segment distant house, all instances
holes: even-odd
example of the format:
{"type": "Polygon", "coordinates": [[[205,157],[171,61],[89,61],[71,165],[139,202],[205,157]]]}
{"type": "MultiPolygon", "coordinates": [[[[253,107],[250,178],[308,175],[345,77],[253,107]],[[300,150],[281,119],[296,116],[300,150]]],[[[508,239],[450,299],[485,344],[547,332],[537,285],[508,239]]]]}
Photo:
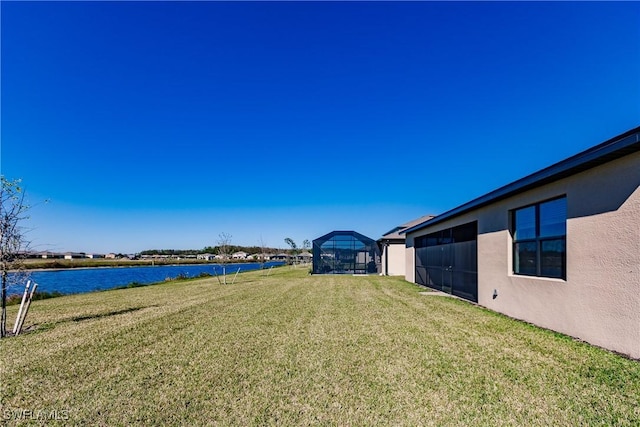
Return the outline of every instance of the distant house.
{"type": "Polygon", "coordinates": [[[199,254],[197,255],[197,259],[201,260],[210,261],[216,258],[215,257],[213,254],[205,253],[207,254],[199,254]]]}
{"type": "Polygon", "coordinates": [[[174,257],[170,255],[158,254],[149,255],[145,254],[146,255],[141,255],[141,258],[145,260],[160,260],[172,258],[174,257]]]}
{"type": "Polygon", "coordinates": [[[262,254],[258,253],[256,254],[252,254],[247,257],[247,259],[258,261],[265,260],[263,261],[267,261],[270,260],[273,255],[271,254],[264,253],[262,254]]]}
{"type": "Polygon", "coordinates": [[[304,251],[299,254],[297,254],[296,258],[297,262],[304,263],[311,263],[313,256],[310,252],[306,251],[304,251]]]}
{"type": "Polygon", "coordinates": [[[86,253],[79,253],[67,252],[69,253],[65,253],[64,258],[65,259],[69,260],[74,259],[80,259],[85,258],[86,253]]]}
{"type": "Polygon", "coordinates": [[[433,215],[426,215],[396,227],[384,234],[377,242],[381,251],[382,274],[393,276],[404,276],[406,271],[406,236],[402,233],[409,228],[425,222],[433,218],[433,215]]]}
{"type": "Polygon", "coordinates": [[[63,259],[65,256],[65,254],[52,252],[48,251],[45,251],[40,253],[40,257],[43,259],[63,259]]]}
{"type": "Polygon", "coordinates": [[[27,251],[19,251],[18,254],[21,258],[26,259],[28,259],[41,258],[41,254],[39,252],[27,251]]]}
{"type": "Polygon", "coordinates": [[[116,258],[116,254],[113,253],[109,253],[105,255],[105,258],[108,259],[114,259],[116,258]]]}
{"type": "Polygon", "coordinates": [[[280,254],[273,255],[271,258],[271,260],[276,261],[283,261],[287,262],[289,260],[290,256],[289,254],[283,253],[278,253],[280,254]]]}
{"type": "Polygon", "coordinates": [[[237,260],[243,260],[247,259],[248,253],[243,251],[239,251],[232,254],[232,259],[237,260]]]}
{"type": "Polygon", "coordinates": [[[91,259],[98,259],[105,258],[105,255],[101,254],[86,254],[85,257],[91,259]]]}

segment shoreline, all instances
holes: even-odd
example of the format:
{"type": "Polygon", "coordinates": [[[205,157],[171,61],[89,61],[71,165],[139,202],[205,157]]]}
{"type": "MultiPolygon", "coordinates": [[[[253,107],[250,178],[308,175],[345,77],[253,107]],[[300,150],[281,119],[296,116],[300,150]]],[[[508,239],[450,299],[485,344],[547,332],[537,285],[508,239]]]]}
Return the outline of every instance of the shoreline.
{"type": "MultiPolygon", "coordinates": [[[[224,265],[217,263],[177,263],[171,264],[167,263],[160,265],[119,265],[95,267],[90,266],[71,268],[56,268],[13,271],[13,273],[21,275],[23,279],[36,280],[40,282],[36,276],[40,273],[44,274],[78,270],[112,270],[119,269],[124,270],[134,267],[158,267],[159,273],[153,273],[151,268],[148,273],[134,272],[130,273],[113,271],[116,279],[121,279],[122,275],[129,276],[133,273],[134,278],[116,282],[106,280],[111,284],[104,286],[85,288],[84,286],[74,287],[45,286],[46,289],[41,288],[34,294],[40,296],[35,299],[46,299],[54,297],[94,292],[145,286],[179,280],[186,280],[217,276],[221,273],[216,274],[216,269],[220,270],[224,265]],[[165,276],[167,266],[181,268],[174,274],[165,276]],[[205,267],[211,267],[212,271],[203,271],[210,269],[205,267]],[[142,279],[138,276],[142,274],[142,279]]],[[[266,264],[245,262],[224,264],[228,269],[227,275],[283,266],[283,264],[277,261],[264,263],[266,264]],[[247,266],[243,271],[235,272],[236,267],[247,266]]],[[[113,279],[111,272],[101,273],[94,272],[89,274],[106,274],[113,279]]],[[[19,297],[21,292],[9,294],[9,297],[19,297]]],[[[61,279],[55,279],[51,277],[55,282],[61,279]]]]}
{"type": "MultiPolygon", "coordinates": [[[[194,266],[207,265],[216,266],[224,264],[218,262],[187,260],[177,260],[150,261],[143,260],[123,261],[119,260],[111,261],[81,260],[53,260],[49,262],[43,262],[39,260],[29,260],[23,264],[21,269],[11,270],[11,272],[46,271],[72,270],[79,269],[117,268],[140,267],[179,266],[185,266],[194,265],[194,266]]],[[[256,263],[260,263],[260,261],[246,260],[234,260],[234,262],[227,263],[224,265],[236,265],[256,263]]],[[[264,261],[266,263],[275,261],[264,261]]]]}

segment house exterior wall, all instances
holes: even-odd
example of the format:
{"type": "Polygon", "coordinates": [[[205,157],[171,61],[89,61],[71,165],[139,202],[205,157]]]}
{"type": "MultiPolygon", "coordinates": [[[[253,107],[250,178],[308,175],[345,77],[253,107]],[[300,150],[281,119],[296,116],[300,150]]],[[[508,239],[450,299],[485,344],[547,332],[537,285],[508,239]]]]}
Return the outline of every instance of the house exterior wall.
{"type": "Polygon", "coordinates": [[[414,236],[418,236],[424,234],[420,231],[419,233],[407,234],[406,238],[405,257],[405,280],[410,281],[408,282],[416,283],[415,276],[415,257],[414,236]]]}
{"type": "Polygon", "coordinates": [[[382,272],[392,276],[405,276],[406,269],[405,260],[405,242],[400,243],[389,243],[383,246],[382,263],[382,272]]]}
{"type": "Polygon", "coordinates": [[[492,310],[551,329],[636,358],[640,357],[640,153],[637,152],[586,171],[519,194],[409,234],[406,248],[407,280],[415,282],[415,259],[413,249],[414,238],[435,231],[478,220],[478,303],[492,310]],[[566,242],[566,280],[517,275],[513,274],[512,238],[510,230],[511,212],[515,209],[564,195],[567,201],[566,242]]]}

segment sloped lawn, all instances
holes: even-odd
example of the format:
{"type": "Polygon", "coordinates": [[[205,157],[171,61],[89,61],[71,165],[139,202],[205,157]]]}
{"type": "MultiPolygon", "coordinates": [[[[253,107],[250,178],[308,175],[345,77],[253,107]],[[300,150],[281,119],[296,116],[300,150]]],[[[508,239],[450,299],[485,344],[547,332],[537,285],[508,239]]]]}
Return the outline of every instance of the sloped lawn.
{"type": "MultiPolygon", "coordinates": [[[[145,425],[396,425],[507,425],[511,426],[588,425],[640,425],[640,363],[488,311],[452,298],[420,295],[421,289],[395,277],[309,276],[306,269],[276,268],[268,277],[260,272],[243,273],[234,285],[221,286],[214,278],[168,283],[152,286],[35,301],[26,323],[34,328],[29,333],[0,341],[0,366],[3,420],[10,424],[145,425]]],[[[9,309],[9,320],[14,320],[18,306],[9,309]]]]}

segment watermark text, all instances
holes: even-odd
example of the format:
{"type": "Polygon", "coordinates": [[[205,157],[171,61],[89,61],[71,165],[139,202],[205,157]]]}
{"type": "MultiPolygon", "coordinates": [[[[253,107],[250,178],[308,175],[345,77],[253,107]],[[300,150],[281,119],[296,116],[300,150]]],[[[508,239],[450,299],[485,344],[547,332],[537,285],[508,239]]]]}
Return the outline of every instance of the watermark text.
{"type": "Polygon", "coordinates": [[[67,409],[31,409],[15,408],[13,409],[2,409],[1,415],[3,420],[7,421],[12,420],[34,420],[41,421],[64,420],[69,420],[70,411],[67,409]]]}

